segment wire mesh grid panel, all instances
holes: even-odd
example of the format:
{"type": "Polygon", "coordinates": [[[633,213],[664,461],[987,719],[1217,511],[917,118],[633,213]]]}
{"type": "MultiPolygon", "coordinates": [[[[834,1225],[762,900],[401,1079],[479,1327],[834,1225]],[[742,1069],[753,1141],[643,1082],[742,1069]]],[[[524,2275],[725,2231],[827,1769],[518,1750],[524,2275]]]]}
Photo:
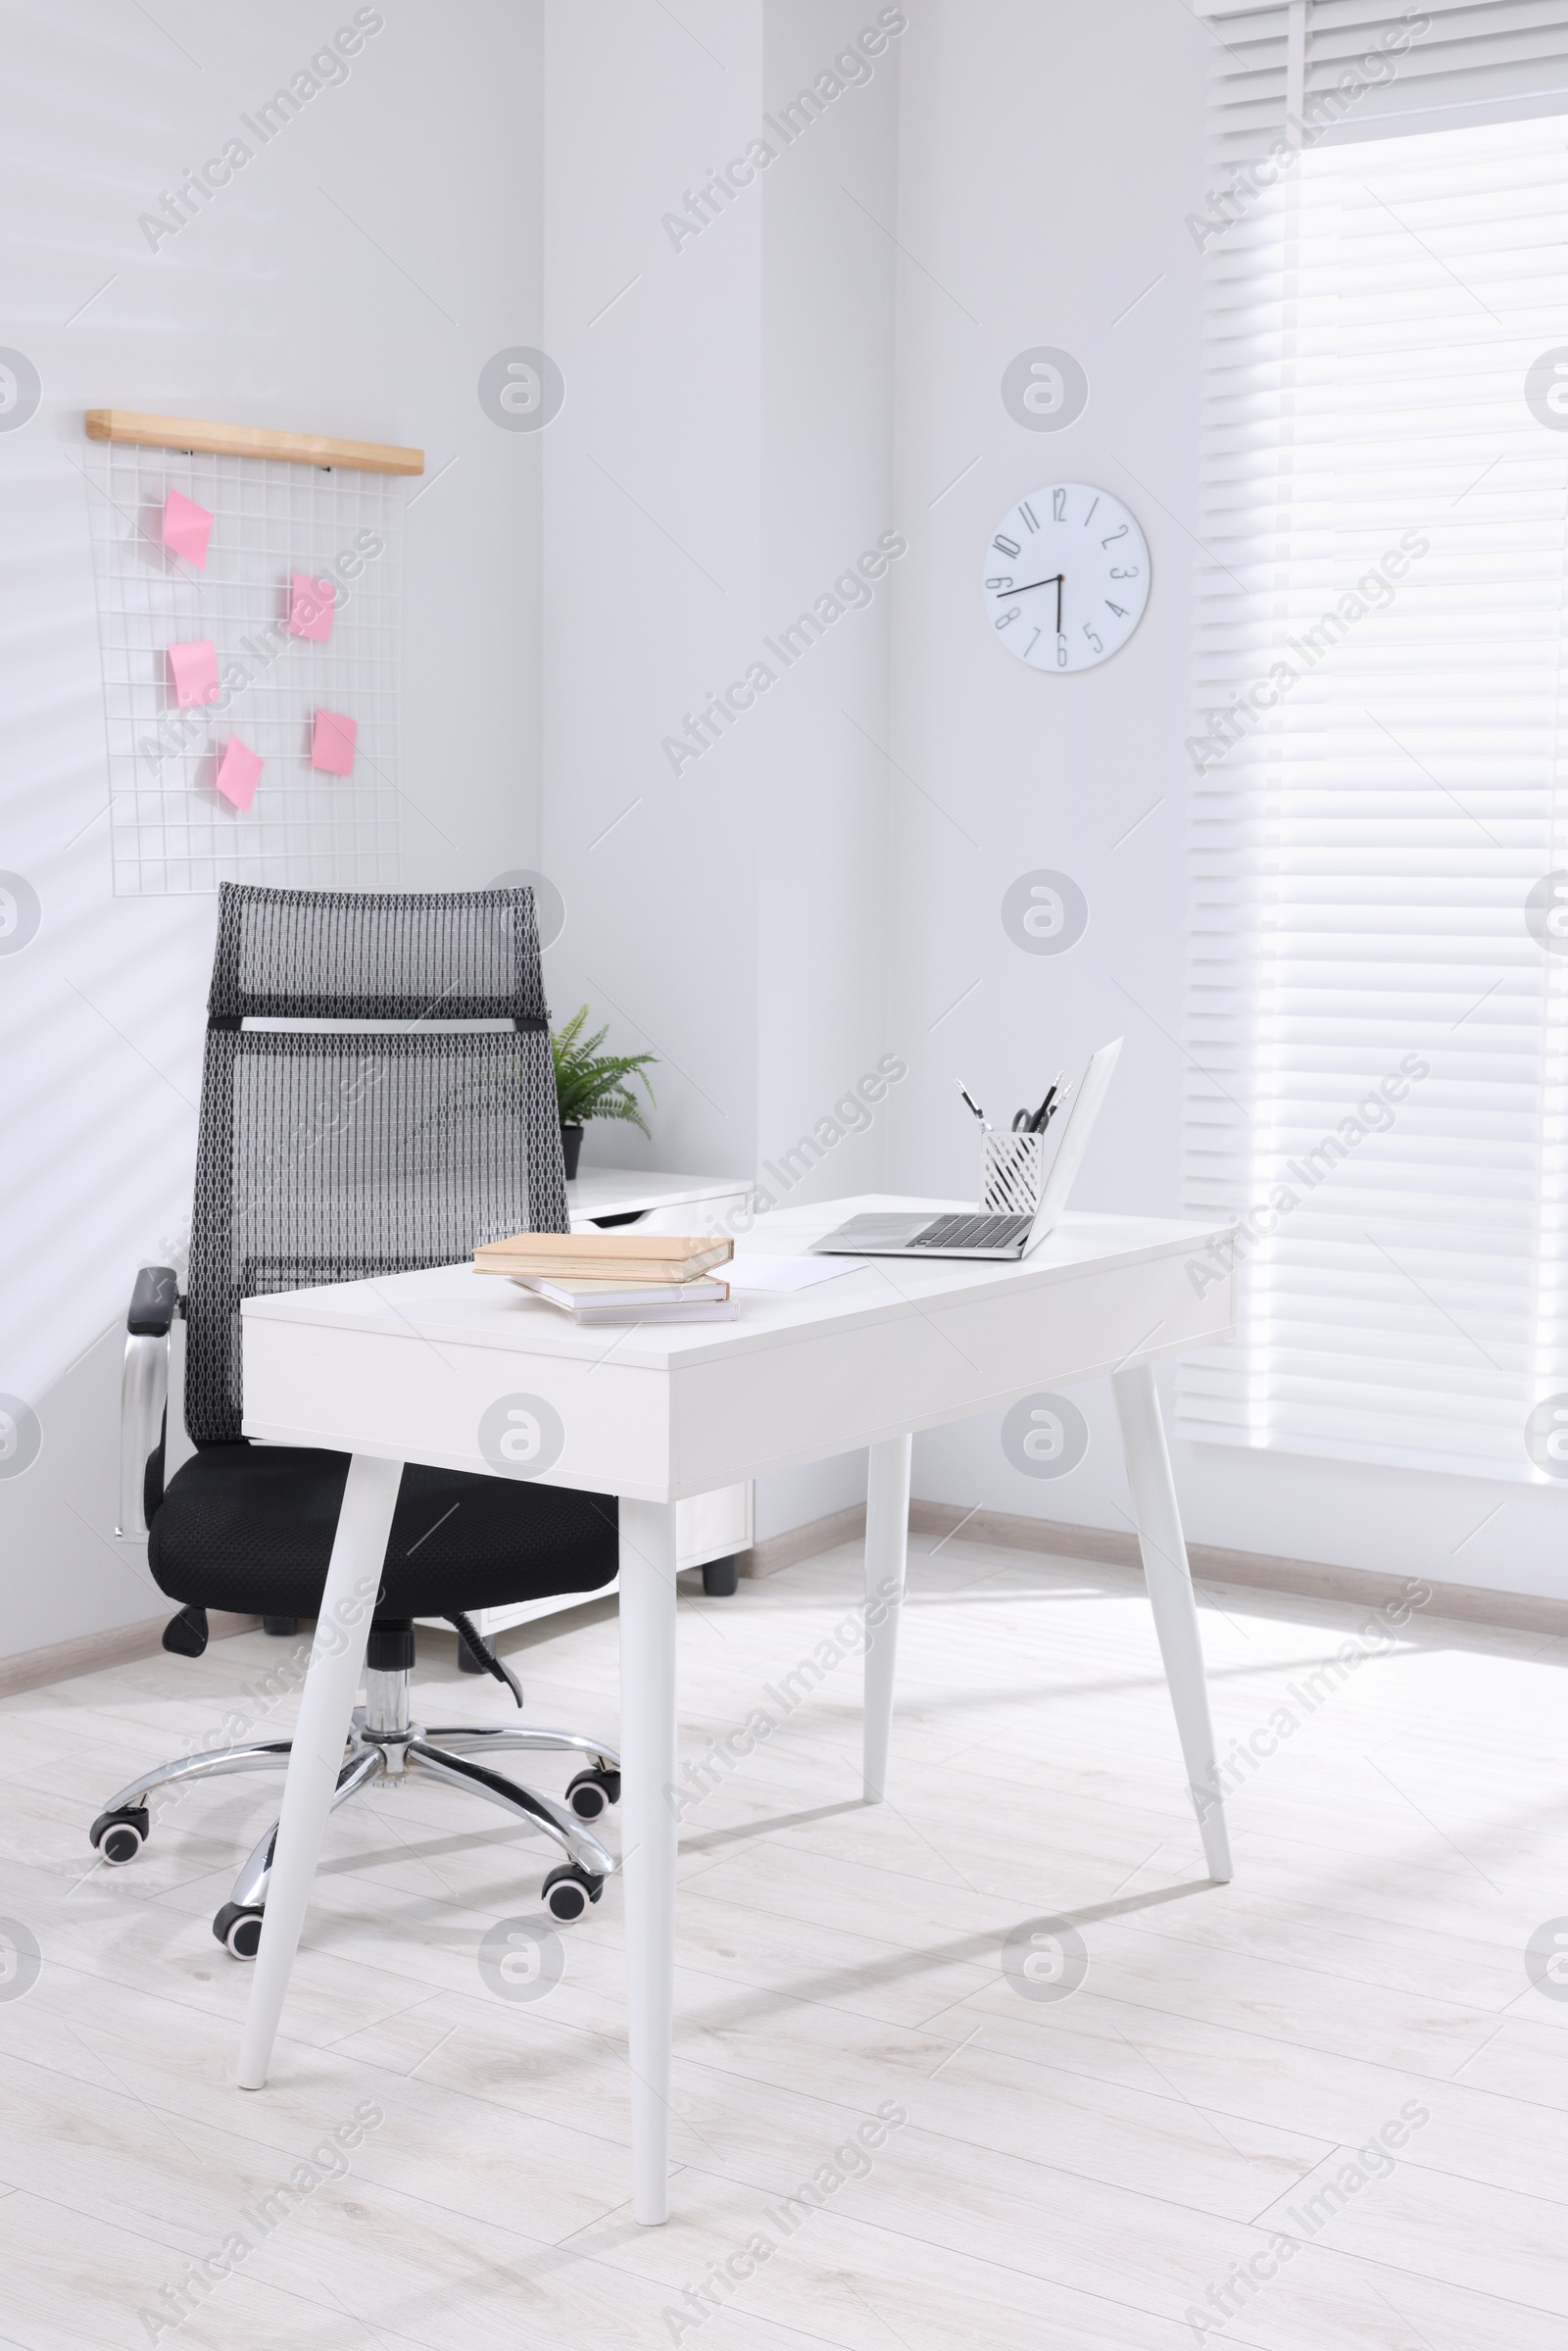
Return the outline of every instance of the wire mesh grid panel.
{"type": "Polygon", "coordinates": [[[88,497],[100,623],[109,767],[114,886],[117,896],[214,893],[222,881],[305,887],[398,887],[398,708],[403,490],[398,478],[276,461],[88,443],[88,497]],[[165,509],[172,491],[212,515],[205,565],[164,544],[165,509]],[[170,649],[211,645],[216,662],[217,698],[179,707],[170,649]],[[220,792],[218,776],[231,738],[262,762],[248,806],[239,806],[254,770],[237,755],[220,792]],[[341,725],[318,731],[318,710],[354,723],[352,746],[341,725]],[[312,763],[323,756],[349,767],[338,774],[312,763]],[[331,590],[294,589],[295,574],[331,590]]]}

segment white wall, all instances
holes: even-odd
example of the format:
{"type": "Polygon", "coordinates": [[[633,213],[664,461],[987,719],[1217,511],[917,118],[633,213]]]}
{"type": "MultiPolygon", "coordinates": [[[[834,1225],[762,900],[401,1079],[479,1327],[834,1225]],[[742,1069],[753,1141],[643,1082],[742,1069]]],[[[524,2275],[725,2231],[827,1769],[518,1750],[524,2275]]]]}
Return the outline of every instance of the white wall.
{"type": "Polygon", "coordinates": [[[659,1055],[654,1150],[632,1130],[593,1129],[590,1158],[747,1175],[753,1162],[756,1093],[755,879],[746,729],[674,774],[661,745],[710,689],[743,672],[758,635],[760,207],[751,201],[677,254],[660,220],[706,166],[741,150],[759,115],[761,7],[680,12],[708,39],[722,43],[722,66],[665,11],[562,0],[547,9],[544,252],[547,346],[566,377],[565,406],[544,440],[543,742],[547,778],[544,865],[565,900],[565,927],[545,962],[556,1016],[588,1000],[618,1045],[659,1055]]]}
{"type": "MultiPolygon", "coordinates": [[[[756,773],[759,892],[758,1162],[768,1197],[801,1201],[877,1188],[887,1180],[889,1125],[856,1097],[857,1084],[894,1045],[888,1010],[890,905],[886,862],[891,619],[902,557],[861,563],[881,543],[902,546],[893,492],[897,166],[902,36],[848,71],[864,72],[770,169],[763,184],[762,483],[761,593],[766,632],[772,639],[824,597],[847,608],[769,692],[756,773]],[[823,1150],[812,1165],[803,1136],[823,1150]]],[[[771,116],[845,52],[847,35],[877,27],[876,8],[847,8],[842,0],[789,0],[768,9],[763,86],[771,116]]],[[[758,1482],[757,1533],[763,1537],[864,1496],[864,1454],[858,1454],[758,1482]]]]}
{"type": "MultiPolygon", "coordinates": [[[[956,821],[947,822],[911,792],[894,798],[894,1031],[912,1040],[915,1073],[893,1112],[900,1170],[931,1192],[973,1192],[976,1133],[952,1089],[960,1073],[1004,1119],[1045,1075],[1123,1033],[1125,1053],[1076,1198],[1086,1206],[1178,1214],[1188,763],[1183,751],[1193,653],[1201,269],[1183,215],[1201,206],[1205,52],[1214,35],[1168,0],[1131,0],[1098,11],[1055,0],[993,0],[983,11],[943,5],[918,11],[904,44],[900,236],[897,496],[901,517],[927,514],[897,586],[893,696],[897,757],[956,821]],[[977,607],[981,556],[996,518],[1031,487],[1056,480],[1092,480],[1129,503],[1151,541],[1153,591],[1146,618],[1122,654],[1078,678],[1030,674],[988,640],[977,607]],[[1092,918],[1082,941],[1059,958],[1024,955],[1002,933],[999,901],[1014,875],[1040,866],[1069,871],[1087,893],[1092,918]],[[1035,344],[1067,348],[1088,369],[1092,397],[1079,420],[1057,433],[1026,431],[1003,410],[998,383],[1007,359],[1035,344]],[[957,488],[928,504],[974,458],[957,488]]],[[[1565,1591],[1560,1492],[1177,1443],[1172,1451],[1190,1536],[1225,1545],[1518,1591],[1565,1591]]],[[[1131,1525],[1107,1389],[1079,1391],[1092,1430],[1082,1466],[1056,1482],[1025,1478],[1003,1456],[998,1416],[920,1440],[914,1490],[923,1496],[1118,1529],[1131,1525]]]]}
{"type": "MultiPolygon", "coordinates": [[[[44,925],[24,954],[0,957],[0,1037],[10,1088],[0,1182],[0,1390],[32,1402],[46,1435],[36,1467],[0,1485],[0,1649],[17,1650],[155,1611],[140,1559],[113,1543],[119,1329],[130,1269],[164,1252],[187,1211],[213,902],[111,898],[97,638],[80,453],[81,411],[113,403],[420,443],[430,474],[409,519],[404,697],[405,884],[472,885],[507,867],[543,867],[568,908],[545,973],[558,1014],[583,1001],[660,1057],[655,1137],[594,1133],[597,1158],[753,1175],[813,1134],[824,1151],[789,1198],[898,1185],[971,1193],[976,1136],[952,1088],[960,1074],[1004,1115],[1047,1073],[1120,1032],[1128,1046],[1079,1198],[1110,1208],[1178,1211],[1185,801],[1201,280],[1183,218],[1200,196],[1205,29],[1166,0],[1090,12],[1065,0],[924,0],[900,37],[697,236],[673,243],[662,220],[879,15],[871,0],[568,0],[387,11],[342,86],[322,90],[203,216],[152,254],[137,216],[314,53],[336,22],[291,0],[265,15],[165,0],[153,21],[104,0],[9,10],[11,341],[42,371],[42,411],[0,444],[8,518],[0,615],[14,658],[0,726],[1,860],[39,890],[44,925]],[[1128,499],[1151,539],[1155,591],[1130,648],[1082,678],[1029,674],[992,644],[978,613],[977,565],[998,514],[1052,478],[1091,478],[1128,499]],[[701,757],[672,767],[663,743],[888,529],[908,552],[701,757]],[[1059,960],[1022,956],[998,918],[1006,884],[1039,864],[1073,872],[1093,909],[1086,938],[1059,960]],[[1075,351],[1092,380],[1088,411],[1060,435],[1027,433],[1000,403],[1005,362],[1039,342],[1075,351]],[[483,362],[510,344],[543,344],[564,370],[566,405],[543,434],[499,431],[475,396],[483,362]],[[832,1140],[833,1104],[885,1051],[909,1065],[869,1127],[832,1140]]],[[[1556,1494],[1181,1445],[1176,1463],[1193,1534],[1213,1542],[1528,1590],[1559,1590],[1556,1494]]],[[[1127,1509],[1105,1396],[1090,1391],[1091,1453],[1059,1484],[1020,1478],[987,1421],[921,1441],[915,1487],[923,1494],[1118,1527],[1127,1509]]],[[[762,1533],[850,1499],[863,1473],[854,1458],[763,1488],[762,1533]]]]}
{"type": "Polygon", "coordinates": [[[82,411],[108,405],[423,445],[433,482],[408,513],[404,684],[404,885],[469,885],[539,857],[538,445],[498,430],[479,410],[475,379],[494,350],[539,340],[539,8],[513,0],[476,0],[434,16],[390,6],[338,86],[323,88],[180,234],[150,251],[137,218],[310,60],[355,11],[278,0],[263,13],[167,0],[150,17],[112,0],[5,9],[8,157],[6,340],[40,369],[44,401],[27,426],[0,436],[6,526],[0,618],[9,658],[0,724],[0,864],[29,878],[42,902],[42,928],[23,954],[0,957],[0,1045],[8,1083],[0,1173],[0,1389],[33,1405],[44,1445],[31,1471],[0,1482],[0,1651],[15,1651],[158,1612],[140,1551],[114,1543],[121,1330],[135,1265],[162,1256],[188,1217],[204,1013],[216,900],[111,897],[103,709],[82,452],[82,411]]]}
{"type": "MultiPolygon", "coordinates": [[[[557,1013],[586,999],[623,1040],[657,1052],[655,1144],[626,1129],[590,1132],[590,1158],[750,1176],[808,1136],[888,1047],[885,814],[890,576],[845,593],[861,598],[788,668],[765,645],[892,527],[893,226],[896,199],[898,44],[889,42],[791,143],[764,125],[876,13],[816,0],[662,11],[569,4],[548,11],[546,268],[548,341],[569,390],[546,448],[545,657],[546,869],[566,900],[567,923],[545,967],[557,1013]],[[670,233],[661,217],[760,136],[774,153],[697,234],[670,233]],[[696,759],[664,750],[690,712],[760,661],[774,679],[696,759]]],[[[764,1482],[757,1502],[760,1533],[835,1508],[864,1488],[859,1460],[764,1482]]],[[[884,1136],[869,1122],[834,1143],[789,1196],[807,1199],[878,1182],[884,1136]]]]}

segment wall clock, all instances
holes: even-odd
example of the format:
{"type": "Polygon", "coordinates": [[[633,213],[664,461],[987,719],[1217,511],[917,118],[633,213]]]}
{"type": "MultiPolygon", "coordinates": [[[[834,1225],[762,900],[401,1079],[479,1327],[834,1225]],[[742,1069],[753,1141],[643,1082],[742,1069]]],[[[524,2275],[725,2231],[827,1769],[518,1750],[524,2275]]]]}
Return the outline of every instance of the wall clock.
{"type": "Polygon", "coordinates": [[[1083,670],[1108,659],[1126,643],[1144,613],[1150,587],[1150,553],[1138,522],[1117,497],[1091,484],[1050,484],[1031,493],[1004,514],[989,540],[984,562],[983,596],[988,621],[999,642],[1033,668],[1063,672],[1083,670]]]}

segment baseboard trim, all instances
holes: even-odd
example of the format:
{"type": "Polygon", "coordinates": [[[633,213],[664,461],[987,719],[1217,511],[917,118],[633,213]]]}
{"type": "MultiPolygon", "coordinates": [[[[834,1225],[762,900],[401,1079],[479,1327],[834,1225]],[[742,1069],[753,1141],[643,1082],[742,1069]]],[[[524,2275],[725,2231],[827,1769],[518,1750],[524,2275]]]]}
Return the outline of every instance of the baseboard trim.
{"type": "MultiPolygon", "coordinates": [[[[1373,1607],[1407,1598],[1411,1578],[1192,1542],[1187,1548],[1194,1579],[1200,1584],[1234,1585],[1373,1607]]],[[[961,1528],[972,1540],[1004,1547],[1074,1557],[1095,1563],[1138,1568],[1140,1557],[1135,1534],[984,1510],[968,1513],[952,1504],[913,1500],[910,1507],[910,1529],[947,1536],[961,1528]]],[[[1554,1635],[1568,1633],[1568,1600],[1433,1581],[1429,1613],[1514,1630],[1554,1635]]]]}
{"type": "Polygon", "coordinates": [[[748,1578],[763,1578],[830,1548],[864,1538],[866,1506],[861,1502],[761,1540],[736,1555],[739,1575],[748,1578]]]}
{"type": "MultiPolygon", "coordinates": [[[[956,1505],[915,1498],[910,1502],[910,1531],[949,1539],[960,1531],[970,1540],[994,1546],[1133,1569],[1141,1565],[1135,1534],[983,1509],[966,1511],[956,1505]]],[[[1238,1586],[1377,1608],[1407,1597],[1410,1578],[1193,1542],[1188,1552],[1195,1580],[1200,1584],[1238,1586]]],[[[1568,1600],[1433,1581],[1430,1614],[1544,1635],[1568,1635],[1568,1600]]],[[[762,1577],[863,1535],[866,1509],[862,1503],[767,1539],[740,1556],[741,1574],[762,1577]]]]}
{"type": "MultiPolygon", "coordinates": [[[[161,1649],[163,1633],[172,1611],[167,1609],[158,1617],[91,1634],[0,1658],[0,1698],[21,1693],[157,1653],[161,1649]]],[[[260,1616],[209,1610],[209,1641],[218,1640],[260,1628],[260,1616]]]]}
{"type": "MultiPolygon", "coordinates": [[[[910,1502],[910,1532],[950,1538],[961,1530],[970,1540],[998,1547],[1135,1569],[1141,1564],[1134,1534],[915,1498],[910,1502]]],[[[1410,1578],[1196,1543],[1188,1544],[1193,1575],[1200,1584],[1233,1585],[1374,1607],[1407,1597],[1410,1578]]],[[[167,1614],[0,1659],[0,1698],[154,1654],[160,1649],[167,1614]]],[[[1568,1635],[1568,1601],[1437,1581],[1429,1607],[1435,1615],[1544,1635],[1568,1635]]],[[[759,1580],[864,1536],[866,1512],[863,1501],[760,1541],[736,1557],[740,1576],[759,1580]]],[[[210,1640],[218,1640],[260,1628],[260,1617],[209,1611],[210,1640]]],[[[539,1628],[541,1636],[560,1628],[549,1618],[539,1628]]]]}

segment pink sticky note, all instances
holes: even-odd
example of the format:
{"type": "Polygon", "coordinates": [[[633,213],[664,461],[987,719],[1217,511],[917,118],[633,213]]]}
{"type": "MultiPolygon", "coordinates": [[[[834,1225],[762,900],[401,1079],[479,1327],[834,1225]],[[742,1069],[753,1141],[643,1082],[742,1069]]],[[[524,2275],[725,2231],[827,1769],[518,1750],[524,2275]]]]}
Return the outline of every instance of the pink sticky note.
{"type": "Polygon", "coordinates": [[[319,580],[296,571],[291,578],[289,628],[291,634],[317,641],[327,641],[330,636],[336,589],[332,582],[319,580]]]}
{"type": "Polygon", "coordinates": [[[208,541],[214,519],[211,513],[172,488],[168,494],[164,513],[162,534],[165,547],[202,568],[206,566],[208,541]]]}
{"type": "Polygon", "coordinates": [[[249,808],[264,765],[263,759],[242,743],[238,736],[230,736],[215,780],[217,790],[238,809],[243,811],[249,808]]]}
{"type": "Polygon", "coordinates": [[[178,707],[185,708],[210,703],[218,699],[220,687],[215,646],[209,641],[175,643],[168,649],[168,660],[178,707]]]}
{"type": "Polygon", "coordinates": [[[311,761],[313,768],[335,775],[347,775],[352,771],[358,723],[353,718],[318,708],[315,710],[311,761]]]}

